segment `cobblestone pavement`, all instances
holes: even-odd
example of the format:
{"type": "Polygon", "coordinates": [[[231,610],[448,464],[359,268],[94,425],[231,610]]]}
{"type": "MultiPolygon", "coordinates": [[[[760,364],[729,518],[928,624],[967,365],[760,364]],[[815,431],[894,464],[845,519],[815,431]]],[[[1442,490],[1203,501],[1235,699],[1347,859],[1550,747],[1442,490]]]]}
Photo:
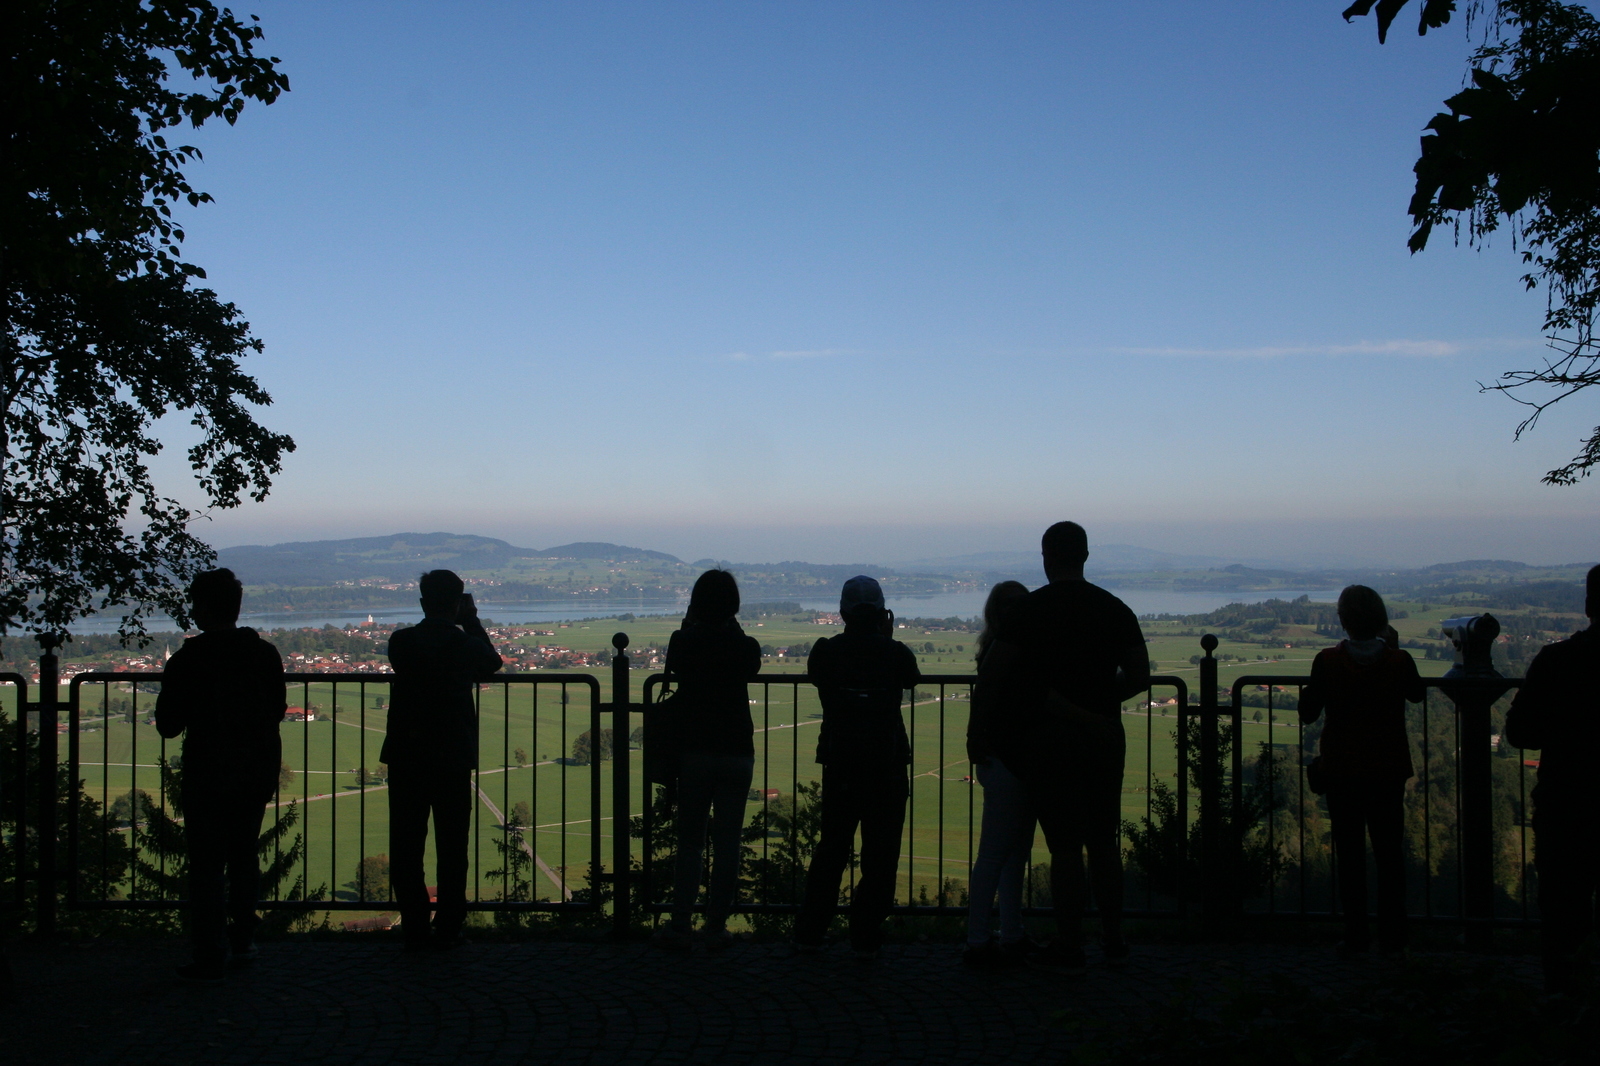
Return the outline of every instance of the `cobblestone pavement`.
{"type": "MultiPolygon", "coordinates": [[[[410,955],[389,941],[355,939],[265,944],[259,962],[219,985],[186,983],[171,973],[185,955],[177,943],[100,942],[79,946],[21,945],[10,952],[17,987],[0,1012],[0,1060],[10,1066],[33,1064],[340,1063],[475,1063],[561,1060],[580,1063],[693,1062],[744,1063],[1055,1062],[1072,1049],[1085,1020],[1134,1019],[1154,1003],[1280,972],[1321,990],[1337,990],[1394,963],[1339,961],[1328,949],[1275,945],[1161,945],[1137,949],[1130,965],[1114,970],[1093,963],[1087,977],[1073,981],[1033,969],[994,974],[967,971],[953,946],[890,946],[876,963],[863,964],[846,955],[792,956],[779,944],[742,943],[721,954],[674,955],[643,945],[545,942],[473,944],[447,955],[410,955]]],[[[1531,964],[1509,961],[1508,979],[1533,981],[1531,964]]]]}

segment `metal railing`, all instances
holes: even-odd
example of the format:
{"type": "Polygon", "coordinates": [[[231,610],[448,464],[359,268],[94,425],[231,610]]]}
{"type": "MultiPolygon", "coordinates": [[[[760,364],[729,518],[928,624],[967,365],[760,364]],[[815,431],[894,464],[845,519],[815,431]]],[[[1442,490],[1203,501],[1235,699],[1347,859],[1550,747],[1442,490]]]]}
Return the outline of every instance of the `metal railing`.
{"type": "MultiPolygon", "coordinates": [[[[1407,706],[1414,772],[1405,794],[1408,912],[1415,919],[1466,925],[1470,939],[1480,943],[1488,927],[1527,924],[1533,921],[1529,760],[1501,743],[1493,722],[1503,721],[1506,693],[1520,686],[1520,679],[1424,679],[1424,701],[1407,706]]],[[[1257,786],[1266,790],[1262,828],[1268,849],[1298,856],[1287,876],[1269,881],[1259,907],[1269,914],[1280,913],[1279,891],[1293,889],[1296,916],[1339,916],[1336,859],[1324,838],[1307,840],[1308,825],[1315,835],[1327,822],[1326,801],[1310,792],[1305,773],[1322,725],[1279,721],[1278,711],[1286,706],[1293,712],[1309,679],[1301,675],[1245,675],[1234,680],[1224,712],[1234,737],[1232,773],[1236,782],[1249,776],[1243,764],[1245,698],[1250,688],[1262,693],[1266,752],[1294,751],[1293,761],[1267,758],[1275,773],[1257,774],[1257,786]],[[1278,840],[1284,827],[1294,831],[1293,841],[1278,840]],[[1280,801],[1293,815],[1279,818],[1280,801]]]]}
{"type": "MultiPolygon", "coordinates": [[[[572,889],[602,867],[601,782],[599,760],[583,764],[565,756],[576,736],[599,735],[603,718],[599,682],[587,673],[552,672],[535,674],[507,674],[477,686],[481,754],[472,782],[475,798],[470,863],[470,905],[479,910],[595,910],[599,903],[572,889]],[[485,876],[506,868],[503,845],[514,828],[535,878],[545,880],[552,898],[533,890],[522,900],[486,893],[485,876]],[[541,743],[562,753],[552,760],[528,757],[541,743]],[[527,804],[527,825],[511,825],[518,804],[527,804]],[[552,849],[541,848],[541,831],[554,838],[552,849]]],[[[284,765],[264,830],[273,848],[264,866],[287,866],[267,890],[266,908],[378,911],[393,903],[389,891],[369,892],[362,874],[367,857],[387,850],[387,805],[367,802],[389,786],[377,758],[383,734],[381,723],[393,674],[286,674],[298,712],[283,725],[284,765]],[[298,843],[279,831],[286,820],[298,843]]],[[[69,907],[166,908],[180,903],[180,888],[164,876],[175,855],[148,832],[149,824],[164,818],[178,824],[175,750],[153,730],[154,693],[161,673],[85,673],[72,678],[67,706],[68,764],[98,807],[98,820],[76,818],[67,824],[65,902],[69,907]],[[86,890],[84,874],[97,868],[82,836],[94,828],[103,869],[112,832],[125,830],[136,844],[144,844],[153,871],[96,895],[86,890]],[[113,807],[121,798],[128,825],[113,825],[113,807]]]]}
{"type": "MultiPolygon", "coordinates": [[[[1184,678],[1162,675],[1123,717],[1129,739],[1124,788],[1130,915],[1241,914],[1318,919],[1338,913],[1325,804],[1306,787],[1304,772],[1318,731],[1278,717],[1309,679],[1302,675],[1247,675],[1220,691],[1209,635],[1193,700],[1184,678]],[[1239,875],[1246,854],[1265,862],[1245,889],[1239,875]]],[[[601,677],[581,672],[506,674],[478,687],[481,762],[476,771],[469,907],[486,911],[608,912],[618,927],[669,908],[663,857],[673,842],[662,809],[633,767],[634,712],[648,714],[666,675],[648,676],[634,705],[626,635],[616,635],[608,701],[602,699],[601,677]],[[508,857],[520,848],[528,878],[514,885],[508,857]]],[[[9,806],[4,907],[29,907],[38,928],[54,925],[58,903],[70,909],[170,909],[182,905],[182,887],[166,875],[176,852],[160,845],[155,827],[177,825],[169,795],[174,761],[150,722],[160,673],[82,674],[70,680],[68,700],[57,702],[54,655],[45,655],[34,701],[27,678],[0,674],[14,692],[16,753],[36,752],[37,771],[19,757],[0,786],[9,806]],[[82,790],[58,796],[58,714],[66,710],[66,769],[82,790]],[[118,839],[132,871],[113,877],[118,839]]],[[[1496,758],[1490,742],[1501,699],[1517,680],[1428,682],[1429,698],[1410,712],[1418,774],[1407,793],[1411,911],[1416,918],[1462,925],[1480,946],[1491,926],[1531,922],[1525,760],[1496,758]]],[[[391,908],[388,891],[369,891],[367,862],[386,841],[387,805],[367,796],[386,787],[376,758],[392,674],[288,674],[302,713],[283,727],[286,770],[268,816],[273,878],[264,907],[304,911],[379,911],[391,908]]],[[[972,675],[925,675],[904,705],[914,762],[895,911],[902,914],[962,915],[964,879],[977,854],[982,797],[963,749],[972,675]]],[[[806,674],[772,674],[750,684],[758,754],[738,911],[756,920],[797,910],[804,871],[796,824],[820,774],[809,749],[822,710],[806,674]]],[[[1046,913],[1037,895],[1048,879],[1029,877],[1030,912],[1046,913]]]]}
{"type": "MultiPolygon", "coordinates": [[[[975,679],[971,674],[924,674],[901,704],[912,748],[907,811],[894,913],[939,916],[966,914],[966,907],[948,885],[970,870],[977,855],[982,802],[973,767],[965,755],[967,712],[975,679]]],[[[738,912],[748,914],[790,914],[798,912],[804,871],[793,860],[801,832],[793,813],[808,788],[820,786],[821,769],[810,754],[816,739],[806,727],[821,725],[821,709],[808,674],[759,675],[749,686],[756,744],[751,803],[760,803],[750,824],[765,832],[746,831],[745,875],[738,912]],[[774,850],[783,850],[782,861],[774,861],[774,850]]],[[[1153,724],[1165,717],[1156,708],[1175,707],[1178,722],[1188,713],[1188,687],[1181,677],[1157,676],[1135,710],[1123,710],[1124,717],[1143,720],[1143,752],[1124,777],[1124,793],[1146,796],[1145,816],[1155,772],[1153,724]],[[1155,692],[1171,689],[1171,705],[1156,701],[1155,692]]],[[[641,795],[634,801],[641,814],[639,872],[646,909],[658,913],[668,912],[671,873],[657,856],[671,843],[672,827],[659,824],[665,809],[658,797],[641,795]]],[[[645,715],[672,678],[657,673],[646,680],[643,691],[645,715]]],[[[1153,893],[1146,892],[1143,913],[1178,913],[1176,901],[1157,907],[1153,893]]],[[[1030,898],[1025,914],[1050,913],[1030,898]]],[[[848,872],[852,885],[856,870],[853,860],[848,872]]]]}

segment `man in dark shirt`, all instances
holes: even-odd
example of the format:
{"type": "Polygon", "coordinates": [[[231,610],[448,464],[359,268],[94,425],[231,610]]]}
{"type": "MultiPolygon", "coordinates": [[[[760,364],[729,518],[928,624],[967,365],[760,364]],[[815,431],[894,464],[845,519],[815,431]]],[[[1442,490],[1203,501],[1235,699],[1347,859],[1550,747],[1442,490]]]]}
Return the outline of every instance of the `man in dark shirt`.
{"type": "Polygon", "coordinates": [[[1122,874],[1118,835],[1125,744],[1120,701],[1149,687],[1148,653],[1135,615],[1117,597],[1083,579],[1088,550],[1086,532],[1074,522],[1051,525],[1042,538],[1043,566],[1049,582],[1009,607],[980,669],[979,693],[997,754],[1020,778],[1034,804],[1051,854],[1051,880],[1059,937],[1038,961],[1061,971],[1078,972],[1084,967],[1082,922],[1086,901],[1084,853],[1087,849],[1107,962],[1121,962],[1128,954],[1120,933],[1122,874]]]}
{"type": "Polygon", "coordinates": [[[909,787],[907,769],[912,754],[900,708],[905,690],[913,688],[921,676],[915,656],[906,645],[893,639],[893,614],[886,610],[880,585],[870,577],[858,576],[845,583],[839,610],[846,627],[841,635],[816,641],[808,661],[808,672],[820,695],[823,717],[816,758],[823,766],[820,839],[807,874],[804,901],[796,926],[796,944],[804,951],[821,946],[835,907],[858,826],[861,833],[860,870],[850,907],[850,940],[858,958],[873,959],[883,940],[883,922],[891,910],[909,787]]]}
{"type": "Polygon", "coordinates": [[[279,727],[287,706],[283,667],[277,650],[250,628],[237,626],[243,587],[231,570],[219,569],[199,574],[190,585],[192,613],[201,633],[188,639],[166,664],[154,714],[158,731],[167,739],[183,734],[180,806],[187,850],[193,963],[178,969],[181,976],[198,979],[220,979],[230,955],[240,963],[256,957],[253,934],[259,920],[256,913],[260,885],[259,842],[265,806],[276,790],[281,761],[279,727]]]}
{"type": "Polygon", "coordinates": [[[1546,989],[1553,993],[1570,993],[1578,986],[1577,953],[1592,932],[1600,872],[1600,831],[1591,809],[1593,768],[1600,739],[1600,701],[1594,681],[1600,668],[1600,634],[1594,624],[1600,608],[1600,565],[1587,574],[1585,612],[1592,624],[1568,639],[1545,646],[1533,660],[1505,721],[1508,741],[1519,748],[1540,750],[1538,782],[1534,790],[1535,863],[1538,876],[1546,989]]]}
{"type": "Polygon", "coordinates": [[[428,947],[430,901],[423,867],[430,813],[434,821],[437,879],[437,911],[431,944],[442,949],[458,946],[465,917],[468,832],[473,801],[471,775],[477,761],[478,731],[474,688],[501,668],[502,661],[478,619],[476,607],[459,577],[449,570],[435,570],[423,575],[419,583],[425,619],[418,626],[397,630],[390,639],[388,653],[395,674],[387,734],[379,758],[389,766],[390,846],[391,875],[407,948],[428,947]]]}

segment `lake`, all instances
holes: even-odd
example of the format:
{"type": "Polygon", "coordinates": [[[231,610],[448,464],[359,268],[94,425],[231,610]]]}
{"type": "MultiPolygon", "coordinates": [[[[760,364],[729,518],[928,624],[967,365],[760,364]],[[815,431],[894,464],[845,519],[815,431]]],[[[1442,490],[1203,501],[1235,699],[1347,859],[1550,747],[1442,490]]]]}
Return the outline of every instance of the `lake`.
{"type": "MultiPolygon", "coordinates": [[[[1304,594],[1317,601],[1332,602],[1338,594],[1331,590],[1213,591],[1118,590],[1112,589],[1137,615],[1205,613],[1234,602],[1259,602],[1268,598],[1293,599],[1304,594]]],[[[499,604],[480,602],[482,616],[502,625],[526,625],[611,617],[623,613],[646,614],[682,614],[683,604],[670,605],[657,601],[632,603],[614,600],[590,603],[567,601],[543,603],[499,604]]],[[[383,611],[338,611],[322,613],[261,613],[242,616],[240,622],[258,629],[346,627],[371,619],[381,624],[409,623],[420,619],[416,609],[383,611]]],[[[958,591],[921,596],[889,598],[888,605],[899,617],[968,618],[981,615],[986,591],[958,591]]],[[[116,632],[114,619],[88,619],[75,624],[72,631],[83,634],[116,632]]],[[[797,602],[805,610],[836,611],[838,600],[800,598],[797,602]]],[[[171,626],[170,620],[152,620],[151,631],[171,626]]]]}

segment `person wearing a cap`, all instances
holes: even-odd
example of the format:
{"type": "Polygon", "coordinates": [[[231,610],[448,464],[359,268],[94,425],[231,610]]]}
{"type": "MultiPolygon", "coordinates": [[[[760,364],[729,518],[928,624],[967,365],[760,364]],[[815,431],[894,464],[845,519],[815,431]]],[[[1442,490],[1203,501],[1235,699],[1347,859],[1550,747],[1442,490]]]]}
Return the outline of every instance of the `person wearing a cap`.
{"type": "Polygon", "coordinates": [[[830,923],[858,827],[861,833],[860,872],[850,904],[850,941],[858,959],[872,959],[882,943],[884,922],[892,906],[909,786],[910,746],[901,711],[903,693],[916,685],[921,675],[913,652],[893,637],[893,615],[886,608],[880,585],[868,576],[857,576],[845,583],[840,604],[844,633],[815,642],[807,667],[821,699],[823,716],[816,758],[823,767],[820,839],[807,874],[804,899],[794,935],[801,951],[819,949],[830,923]]]}
{"type": "Polygon", "coordinates": [[[1150,675],[1148,653],[1136,616],[1120,599],[1083,578],[1088,553],[1086,531],[1074,522],[1059,522],[1047,529],[1040,545],[1048,583],[1015,602],[1004,615],[980,669],[975,698],[989,722],[989,745],[1022,782],[1044,831],[1051,858],[1051,886],[1058,927],[1057,941],[1028,960],[1069,975],[1085,968],[1083,921],[1086,905],[1085,851],[1100,921],[1105,961],[1115,964],[1128,958],[1121,932],[1122,874],[1118,837],[1125,745],[1120,702],[1147,689],[1150,675]]]}

